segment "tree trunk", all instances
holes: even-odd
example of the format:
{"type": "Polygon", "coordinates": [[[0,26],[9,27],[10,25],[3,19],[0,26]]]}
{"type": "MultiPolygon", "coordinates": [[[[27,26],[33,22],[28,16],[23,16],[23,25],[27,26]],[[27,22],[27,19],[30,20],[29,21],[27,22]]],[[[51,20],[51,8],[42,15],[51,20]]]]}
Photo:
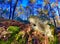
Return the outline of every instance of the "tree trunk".
{"type": "Polygon", "coordinates": [[[13,9],[12,16],[12,21],[14,18],[14,14],[18,1],[19,0],[16,0],[16,2],[13,9]]]}
{"type": "Polygon", "coordinates": [[[12,4],[12,0],[10,0],[10,9],[9,20],[11,17],[11,12],[12,4]]]}

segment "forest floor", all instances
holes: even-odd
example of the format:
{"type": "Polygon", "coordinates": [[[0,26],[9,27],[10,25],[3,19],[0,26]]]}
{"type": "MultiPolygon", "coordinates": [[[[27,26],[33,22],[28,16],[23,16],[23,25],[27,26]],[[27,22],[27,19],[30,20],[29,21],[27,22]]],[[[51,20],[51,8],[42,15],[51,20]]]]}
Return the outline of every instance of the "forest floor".
{"type": "MultiPolygon", "coordinates": [[[[25,24],[21,24],[20,22],[17,21],[14,21],[14,20],[4,19],[4,18],[0,18],[0,22],[2,22],[4,25],[10,26],[10,25],[17,25],[21,27],[22,26],[22,29],[24,29],[24,27],[26,28],[27,26],[29,26],[28,24],[26,25],[25,24]],[[9,24],[9,23],[11,23],[9,24]],[[8,22],[7,22],[8,21],[8,22]],[[8,25],[7,24],[8,24],[8,25]],[[19,25],[20,24],[20,25],[19,25]],[[20,25],[21,25],[21,26],[20,25]]],[[[57,30],[57,33],[58,33],[57,36],[58,37],[58,42],[60,42],[60,27],[59,30],[57,30]]],[[[6,28],[6,27],[5,27],[6,28]]]]}

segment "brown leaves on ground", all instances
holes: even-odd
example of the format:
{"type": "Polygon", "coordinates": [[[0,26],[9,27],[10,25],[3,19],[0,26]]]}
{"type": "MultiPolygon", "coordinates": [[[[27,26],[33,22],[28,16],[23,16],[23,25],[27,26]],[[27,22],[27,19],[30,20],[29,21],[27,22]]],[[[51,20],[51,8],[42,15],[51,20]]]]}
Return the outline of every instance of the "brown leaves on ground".
{"type": "Polygon", "coordinates": [[[0,23],[0,27],[4,27],[6,29],[10,26],[17,26],[21,28],[20,32],[21,31],[24,31],[25,35],[24,36],[25,38],[27,34],[28,35],[27,44],[32,44],[30,43],[35,44],[49,44],[48,41],[49,43],[48,38],[48,37],[41,33],[39,32],[41,31],[33,30],[30,26],[30,24],[26,24],[16,21],[11,20],[9,21],[5,21],[0,23]]]}

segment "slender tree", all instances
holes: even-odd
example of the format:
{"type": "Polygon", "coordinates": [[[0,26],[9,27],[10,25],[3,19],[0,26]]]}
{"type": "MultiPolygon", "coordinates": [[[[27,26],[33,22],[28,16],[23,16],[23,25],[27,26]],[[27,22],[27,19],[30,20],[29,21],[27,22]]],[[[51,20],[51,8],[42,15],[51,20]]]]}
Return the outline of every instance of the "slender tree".
{"type": "Polygon", "coordinates": [[[2,19],[3,11],[2,5],[4,4],[4,0],[0,0],[1,7],[0,8],[0,16],[2,19]]]}
{"type": "Polygon", "coordinates": [[[11,15],[12,11],[11,13],[12,4],[12,0],[9,0],[10,5],[10,9],[9,20],[11,17],[11,15]]]}
{"type": "Polygon", "coordinates": [[[0,10],[0,17],[2,18],[3,11],[1,7],[0,10]]]}
{"type": "Polygon", "coordinates": [[[18,1],[19,0],[16,0],[16,2],[13,9],[12,16],[12,21],[14,18],[14,14],[18,1]]]}

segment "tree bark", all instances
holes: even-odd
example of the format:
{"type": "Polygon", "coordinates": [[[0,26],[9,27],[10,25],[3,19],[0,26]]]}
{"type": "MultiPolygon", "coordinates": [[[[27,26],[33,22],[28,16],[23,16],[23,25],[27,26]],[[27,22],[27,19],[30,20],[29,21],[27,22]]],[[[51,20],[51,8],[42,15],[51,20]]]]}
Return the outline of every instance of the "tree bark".
{"type": "Polygon", "coordinates": [[[16,0],[16,2],[13,9],[12,16],[12,21],[14,18],[14,14],[18,1],[19,0],[16,0]]]}
{"type": "Polygon", "coordinates": [[[12,0],[10,0],[10,9],[9,20],[11,17],[11,12],[12,4],[12,0]]]}

